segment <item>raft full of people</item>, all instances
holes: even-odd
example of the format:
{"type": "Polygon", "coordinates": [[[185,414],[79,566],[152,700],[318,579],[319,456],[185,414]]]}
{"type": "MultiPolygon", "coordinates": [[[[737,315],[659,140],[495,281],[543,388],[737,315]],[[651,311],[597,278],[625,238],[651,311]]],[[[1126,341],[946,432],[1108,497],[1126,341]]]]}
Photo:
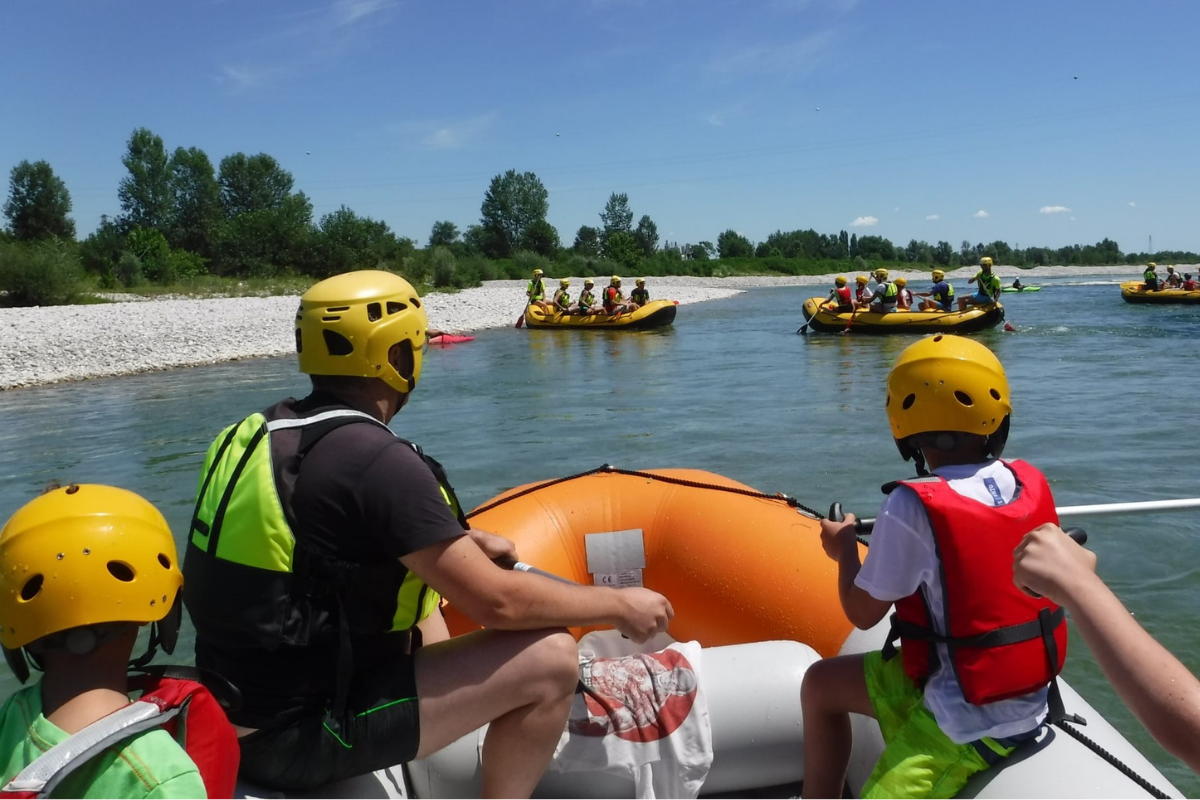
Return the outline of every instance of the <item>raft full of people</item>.
{"type": "Polygon", "coordinates": [[[954,287],[947,281],[943,269],[934,269],[931,273],[933,283],[926,292],[914,292],[909,289],[907,279],[902,277],[891,279],[887,269],[880,268],[871,273],[876,283],[873,289],[867,276],[859,275],[852,291],[845,276],[838,276],[828,296],[808,298],[803,307],[805,323],[798,332],[803,333],[809,328],[821,332],[839,333],[856,332],[882,334],[893,333],[974,332],[992,328],[1004,321],[1004,307],[998,302],[1002,291],[1001,279],[993,272],[993,261],[989,256],[980,259],[980,270],[967,282],[976,286],[974,293],[955,298],[954,287]]]}
{"type": "Polygon", "coordinates": [[[528,302],[522,317],[524,324],[532,328],[609,329],[635,330],[659,327],[671,324],[676,317],[677,303],[671,300],[651,300],[644,278],[637,278],[635,289],[626,297],[622,289],[622,278],[614,274],[603,291],[597,291],[594,279],[587,277],[577,298],[572,299],[570,278],[560,278],[558,288],[548,302],[546,298],[545,279],[542,269],[535,269],[526,291],[528,302]]]}
{"type": "Polygon", "coordinates": [[[1200,283],[1189,273],[1185,273],[1181,276],[1172,265],[1166,268],[1166,275],[1160,279],[1155,262],[1149,262],[1140,281],[1135,280],[1121,283],[1120,287],[1122,298],[1125,302],[1139,304],[1143,303],[1156,304],[1200,304],[1200,283]]]}
{"type": "MultiPolygon", "coordinates": [[[[698,683],[679,655],[643,653],[604,676],[588,671],[571,629],[610,627],[636,645],[671,632],[679,600],[679,633],[711,631],[718,613],[733,636],[762,623],[817,652],[780,703],[796,710],[786,725],[806,796],[841,797],[848,782],[864,796],[951,796],[963,789],[998,796],[1130,796],[1167,781],[1096,716],[1088,732],[1126,762],[1124,773],[1046,727],[1067,723],[1057,684],[1066,654],[1066,608],[1109,679],[1155,737],[1194,768],[1200,767],[1200,682],[1147,634],[1095,574],[1095,557],[1063,534],[1047,478],[1026,462],[1002,458],[1014,409],[1003,367],[990,349],[967,338],[944,335],[921,338],[898,355],[880,401],[901,458],[914,462],[918,476],[891,483],[868,550],[855,539],[855,519],[827,520],[782,496],[759,495],[726,479],[709,478],[746,504],[733,514],[713,494],[660,507],[616,495],[598,523],[575,528],[570,514],[590,502],[576,497],[566,511],[494,532],[474,526],[500,519],[462,512],[444,466],[390,428],[419,385],[428,327],[423,301],[407,280],[372,269],[338,275],[314,285],[302,296],[294,327],[299,369],[311,380],[311,393],[258,409],[216,433],[203,459],[182,564],[166,520],[147,499],[115,487],[69,484],[30,500],[0,529],[0,646],[18,681],[42,677],[9,697],[0,713],[0,768],[10,797],[227,797],[242,791],[335,796],[394,795],[396,784],[346,790],[331,785],[425,758],[467,738],[484,797],[527,797],[536,789],[566,734],[597,742],[599,758],[613,739],[593,724],[568,725],[580,703],[610,708],[620,723],[636,720],[655,755],[666,751],[698,683]],[[677,526],[670,557],[585,586],[519,569],[523,530],[543,526],[555,537],[613,527],[604,556],[636,558],[622,524],[646,513],[646,528],[677,526]],[[155,649],[173,652],[185,609],[195,627],[195,669],[153,668],[155,649]],[[482,628],[450,638],[442,599],[482,628]],[[879,631],[895,605],[887,643],[851,631],[879,631]],[[142,626],[150,628],[148,650],[131,660],[142,626]],[[823,608],[820,626],[788,603],[823,608]],[[714,544],[678,540],[703,527],[714,544]],[[779,549],[764,549],[750,518],[779,549]],[[880,723],[867,731],[850,716],[880,723]]],[[[772,711],[756,720],[742,711],[743,756],[750,761],[772,711]]],[[[732,728],[710,737],[711,750],[727,746],[732,728]]],[[[586,792],[594,774],[583,769],[574,786],[586,792]]],[[[540,501],[527,514],[550,513],[540,501]]]]}

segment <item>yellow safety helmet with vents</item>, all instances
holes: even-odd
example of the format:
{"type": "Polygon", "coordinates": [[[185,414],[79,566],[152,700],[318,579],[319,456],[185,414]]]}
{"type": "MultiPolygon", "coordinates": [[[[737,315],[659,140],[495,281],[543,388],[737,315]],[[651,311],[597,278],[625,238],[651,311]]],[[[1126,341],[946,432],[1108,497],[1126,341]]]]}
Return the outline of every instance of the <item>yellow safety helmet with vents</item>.
{"type": "Polygon", "coordinates": [[[1006,375],[997,357],[985,346],[971,339],[947,334],[938,334],[917,341],[900,353],[888,376],[885,406],[892,432],[901,454],[906,460],[919,455],[919,449],[906,440],[917,434],[951,432],[967,433],[986,437],[988,453],[999,458],[1006,441],[1012,409],[1006,375]]]}
{"type": "Polygon", "coordinates": [[[1154,262],[1150,262],[1146,265],[1150,268],[1157,268],[1157,264],[1154,262]]]}
{"type": "Polygon", "coordinates": [[[535,268],[532,273],[534,277],[540,277],[544,274],[542,269],[539,268],[535,268]]]}
{"type": "Polygon", "coordinates": [[[993,258],[985,256],[981,258],[979,263],[981,267],[993,267],[993,258]]]}
{"type": "Polygon", "coordinates": [[[564,288],[568,287],[570,284],[570,280],[567,278],[560,278],[560,286],[564,288]]]}
{"type": "Polygon", "coordinates": [[[862,275],[858,275],[856,278],[856,283],[861,285],[865,285],[869,283],[869,277],[862,275]]]}
{"type": "Polygon", "coordinates": [[[894,282],[898,287],[904,287],[908,284],[906,278],[902,277],[897,277],[894,282]]]}
{"type": "Polygon", "coordinates": [[[635,280],[636,285],[644,285],[645,283],[645,279],[643,278],[639,278],[635,280]]]}
{"type": "Polygon", "coordinates": [[[945,276],[945,272],[940,269],[932,270],[932,277],[934,281],[942,280],[945,276]]]}
{"type": "Polygon", "coordinates": [[[840,286],[844,286],[847,284],[847,280],[845,276],[837,276],[835,279],[835,285],[840,286]]]}
{"type": "Polygon", "coordinates": [[[889,271],[884,268],[879,268],[874,271],[876,277],[881,280],[886,279],[889,275],[889,271]]]}
{"type": "Polygon", "coordinates": [[[372,377],[381,379],[397,392],[408,393],[415,389],[421,370],[427,318],[417,292],[407,280],[390,272],[378,270],[365,270],[341,274],[315,284],[302,296],[296,319],[296,337],[300,371],[310,375],[372,377]],[[390,362],[389,353],[396,344],[408,350],[411,357],[400,359],[408,374],[402,375],[390,362]]]}
{"type": "Polygon", "coordinates": [[[173,537],[165,518],[151,503],[131,491],[104,485],[84,484],[55,489],[20,507],[0,531],[0,643],[10,664],[23,683],[29,670],[17,650],[45,637],[75,628],[108,623],[159,623],[157,642],[169,653],[174,650],[183,606],[177,601],[183,582],[173,537]]]}
{"type": "Polygon", "coordinates": [[[622,280],[620,276],[614,275],[611,278],[611,283],[614,284],[620,284],[622,280]]]}

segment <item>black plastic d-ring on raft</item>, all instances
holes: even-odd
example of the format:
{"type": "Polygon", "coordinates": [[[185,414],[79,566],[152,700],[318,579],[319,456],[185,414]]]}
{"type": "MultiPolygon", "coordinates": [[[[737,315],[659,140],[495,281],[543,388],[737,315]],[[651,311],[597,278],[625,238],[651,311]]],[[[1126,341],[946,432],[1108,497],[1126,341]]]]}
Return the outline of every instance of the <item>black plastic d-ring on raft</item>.
{"type": "Polygon", "coordinates": [[[577,474],[551,480],[532,486],[467,513],[468,518],[492,509],[510,501],[554,485],[571,481],[597,474],[617,474],[642,478],[685,487],[726,492],[761,499],[781,501],[818,521],[824,518],[821,514],[801,504],[794,498],[782,493],[768,494],[753,490],[717,485],[673,477],[645,471],[622,469],[609,464],[605,464],[600,467],[577,474]]]}

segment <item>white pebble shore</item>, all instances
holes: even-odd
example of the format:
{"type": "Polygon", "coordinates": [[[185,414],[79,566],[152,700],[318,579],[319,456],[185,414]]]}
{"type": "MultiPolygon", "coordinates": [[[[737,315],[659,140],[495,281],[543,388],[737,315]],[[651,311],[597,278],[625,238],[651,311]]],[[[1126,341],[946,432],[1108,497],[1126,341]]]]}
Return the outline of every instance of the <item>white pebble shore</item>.
{"type": "MultiPolygon", "coordinates": [[[[252,358],[287,355],[294,352],[293,322],[299,299],[293,296],[193,299],[167,299],[87,305],[0,309],[0,390],[51,383],[121,375],[252,358]]],[[[449,332],[461,333],[513,325],[524,305],[525,281],[503,280],[454,293],[431,293],[425,298],[430,327],[449,332]]],[[[651,297],[678,300],[681,305],[731,297],[750,287],[831,284],[833,275],[792,277],[745,277],[723,278],[667,277],[646,278],[651,297]]],[[[1030,278],[1069,275],[1105,275],[1129,279],[1140,276],[1139,266],[1082,268],[1043,267],[1027,270],[997,266],[998,275],[1030,278]]],[[[952,279],[966,279],[977,268],[967,267],[948,273],[952,279]]],[[[893,271],[917,279],[927,279],[928,271],[893,271]]],[[[571,288],[576,297],[583,279],[574,277],[571,288]]],[[[555,288],[557,278],[547,279],[547,289],[555,288]]]]}

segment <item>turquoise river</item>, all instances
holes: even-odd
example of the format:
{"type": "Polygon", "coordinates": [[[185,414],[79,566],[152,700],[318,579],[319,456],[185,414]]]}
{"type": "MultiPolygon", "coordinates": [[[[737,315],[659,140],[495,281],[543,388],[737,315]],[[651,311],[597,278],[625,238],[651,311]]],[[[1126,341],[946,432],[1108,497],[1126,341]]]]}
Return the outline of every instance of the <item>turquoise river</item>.
{"type": "MultiPolygon", "coordinates": [[[[418,392],[391,427],[443,461],[468,508],[513,485],[579,472],[606,463],[628,468],[693,467],[720,473],[767,492],[783,491],[822,511],[836,499],[848,509],[873,516],[881,499],[879,484],[912,474],[896,453],[883,409],[885,379],[892,360],[913,338],[797,334],[802,303],[812,288],[754,289],[729,300],[682,306],[673,327],[647,332],[567,332],[505,328],[480,332],[474,343],[430,348],[418,392]]],[[[1200,397],[1200,307],[1133,307],[1122,302],[1114,279],[1078,277],[1041,280],[1043,292],[1003,296],[1014,332],[988,331],[977,337],[996,351],[1007,368],[1016,410],[1006,455],[1028,459],[1047,473],[1059,505],[1193,497],[1199,495],[1195,398],[1200,397]]],[[[220,428],[287,395],[304,393],[307,382],[290,359],[258,359],[215,366],[0,392],[0,512],[6,517],[50,481],[112,483],[140,492],[162,507],[178,537],[186,528],[203,451],[220,428]]],[[[1200,511],[1079,519],[1099,557],[1099,571],[1146,627],[1193,669],[1200,667],[1200,511]]],[[[1153,743],[1108,687],[1081,640],[1075,639],[1067,663],[1067,679],[1157,763],[1187,796],[1200,795],[1200,781],[1153,743]]],[[[5,672],[0,690],[7,695],[16,682],[5,672]]],[[[186,659],[192,647],[185,639],[176,655],[186,659]]]]}

